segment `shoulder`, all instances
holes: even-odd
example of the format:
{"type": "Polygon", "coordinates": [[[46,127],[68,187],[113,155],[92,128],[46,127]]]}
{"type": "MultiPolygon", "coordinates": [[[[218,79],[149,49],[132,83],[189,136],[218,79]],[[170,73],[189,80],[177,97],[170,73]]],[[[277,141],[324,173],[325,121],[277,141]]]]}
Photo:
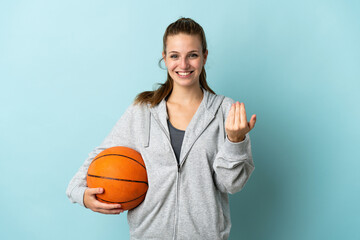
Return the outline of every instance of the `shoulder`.
{"type": "Polygon", "coordinates": [[[149,111],[150,105],[151,104],[139,103],[137,104],[133,103],[131,104],[130,104],[126,110],[126,112],[127,112],[135,114],[141,114],[145,112],[149,111]]]}
{"type": "Polygon", "coordinates": [[[232,98],[225,96],[224,98],[221,106],[222,108],[224,118],[226,119],[226,117],[227,117],[231,107],[234,102],[235,104],[235,102],[232,98]]]}
{"type": "Polygon", "coordinates": [[[234,103],[236,102],[231,98],[226,96],[225,96],[222,103],[222,106],[229,106],[230,104],[230,106],[234,103]]]}
{"type": "MultiPolygon", "coordinates": [[[[221,109],[223,113],[224,118],[226,118],[228,114],[233,103],[235,103],[235,102],[232,98],[225,96],[225,95],[208,93],[209,97],[208,96],[209,100],[208,101],[212,103],[220,102],[221,109]]],[[[219,104],[212,104],[210,105],[216,107],[216,111],[218,111],[219,104]]]]}
{"type": "Polygon", "coordinates": [[[116,129],[122,129],[123,132],[125,128],[127,130],[131,129],[138,129],[145,125],[148,121],[150,115],[147,106],[142,104],[143,105],[136,104],[136,105],[132,103],[132,104],[129,105],[118,120],[115,126],[116,129]]]}
{"type": "Polygon", "coordinates": [[[143,124],[143,121],[145,121],[148,119],[148,115],[150,115],[150,109],[149,111],[150,105],[151,104],[143,104],[145,103],[139,104],[135,104],[133,103],[128,106],[123,115],[122,118],[124,118],[128,120],[133,124],[143,124]]]}
{"type": "Polygon", "coordinates": [[[126,121],[124,122],[132,123],[136,120],[141,120],[147,114],[144,114],[148,111],[148,107],[144,104],[138,104],[130,103],[132,104],[128,105],[122,114],[119,120],[120,123],[126,121]]]}

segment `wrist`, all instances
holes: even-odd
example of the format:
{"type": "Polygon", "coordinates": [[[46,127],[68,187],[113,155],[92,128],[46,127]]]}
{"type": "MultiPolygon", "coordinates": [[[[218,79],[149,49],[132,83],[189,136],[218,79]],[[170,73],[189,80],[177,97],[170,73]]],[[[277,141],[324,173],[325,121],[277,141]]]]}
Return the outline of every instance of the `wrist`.
{"type": "Polygon", "coordinates": [[[245,135],[235,138],[231,138],[228,136],[229,141],[234,143],[241,142],[245,140],[245,135]]]}

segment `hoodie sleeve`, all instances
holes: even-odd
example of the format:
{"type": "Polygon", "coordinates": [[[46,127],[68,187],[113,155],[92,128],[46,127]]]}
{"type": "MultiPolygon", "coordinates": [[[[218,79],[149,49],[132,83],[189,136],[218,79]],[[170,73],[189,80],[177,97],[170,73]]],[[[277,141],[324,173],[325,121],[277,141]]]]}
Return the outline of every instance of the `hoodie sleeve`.
{"type": "MultiPolygon", "coordinates": [[[[248,132],[243,141],[235,143],[230,141],[226,135],[225,141],[220,148],[216,156],[213,164],[214,174],[214,180],[217,187],[222,192],[233,194],[240,191],[244,186],[251,174],[254,169],[254,165],[252,157],[250,136],[248,132]]],[[[223,103],[221,109],[223,113],[225,121],[224,124],[225,129],[226,119],[230,110],[231,106],[235,101],[229,98],[226,98],[223,103]]]]}
{"type": "Polygon", "coordinates": [[[131,136],[135,136],[132,132],[132,128],[130,124],[134,122],[133,105],[129,106],[108,135],[101,144],[89,153],[88,157],[71,180],[66,190],[66,194],[72,203],[78,203],[84,207],[83,199],[84,193],[87,188],[87,184],[86,180],[87,172],[89,166],[94,158],[102,151],[110,147],[117,146],[124,146],[132,148],[136,150],[135,139],[131,136]]]}

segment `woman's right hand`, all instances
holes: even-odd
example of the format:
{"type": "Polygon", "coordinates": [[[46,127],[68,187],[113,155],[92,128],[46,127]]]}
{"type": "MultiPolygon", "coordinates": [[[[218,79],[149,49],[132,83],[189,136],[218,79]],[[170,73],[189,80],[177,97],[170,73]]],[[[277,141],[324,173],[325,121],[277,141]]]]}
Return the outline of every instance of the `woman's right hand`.
{"type": "Polygon", "coordinates": [[[122,209],[120,204],[110,204],[101,202],[96,199],[96,194],[100,194],[104,192],[103,188],[88,188],[85,190],[84,197],[84,203],[85,207],[91,209],[92,211],[101,213],[106,214],[118,214],[122,213],[125,209],[122,209]]]}

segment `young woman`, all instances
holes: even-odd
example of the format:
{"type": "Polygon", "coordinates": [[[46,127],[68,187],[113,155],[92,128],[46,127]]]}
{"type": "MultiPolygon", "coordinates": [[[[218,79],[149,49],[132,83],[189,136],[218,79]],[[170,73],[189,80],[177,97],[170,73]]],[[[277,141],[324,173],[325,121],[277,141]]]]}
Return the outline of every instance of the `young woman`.
{"type": "Polygon", "coordinates": [[[208,52],[204,31],[201,26],[190,18],[181,18],[168,26],[164,35],[162,56],[167,68],[167,81],[156,90],[140,93],[119,120],[101,145],[94,149],[71,181],[67,189],[67,195],[72,202],[76,202],[96,212],[107,214],[118,214],[122,212],[121,204],[106,204],[98,201],[94,195],[104,192],[101,188],[87,188],[86,177],[88,167],[95,156],[102,151],[112,146],[126,146],[138,151],[142,156],[146,165],[149,187],[144,201],[136,208],[128,211],[128,217],[131,239],[228,239],[231,225],[228,196],[241,190],[254,169],[249,133],[257,121],[254,114],[248,123],[244,104],[214,93],[207,84],[205,68],[208,52]]]}

